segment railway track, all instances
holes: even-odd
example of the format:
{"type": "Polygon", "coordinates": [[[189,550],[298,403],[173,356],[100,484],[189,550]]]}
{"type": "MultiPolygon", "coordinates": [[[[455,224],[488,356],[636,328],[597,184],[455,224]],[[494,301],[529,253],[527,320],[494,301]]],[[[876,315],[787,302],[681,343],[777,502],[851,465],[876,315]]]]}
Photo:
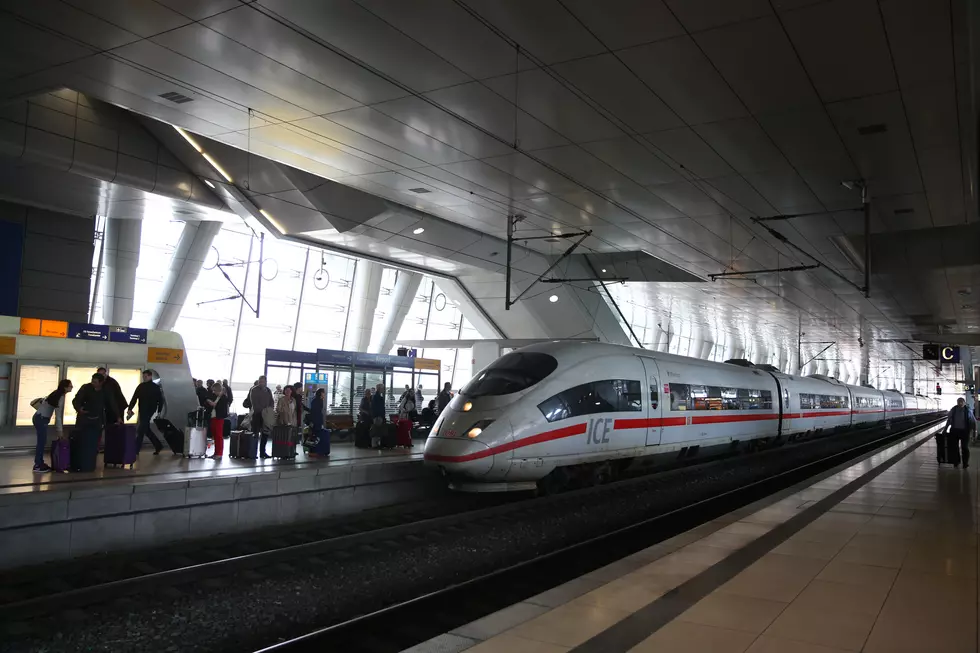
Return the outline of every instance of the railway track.
{"type": "Polygon", "coordinates": [[[938,420],[871,439],[853,447],[702,500],[560,549],[446,587],[261,649],[256,653],[297,653],[332,650],[354,653],[394,653],[447,632],[613,562],[707,521],[824,473],[830,474],[852,463],[855,458],[889,446],[899,440],[925,430],[942,420],[938,420]]]}
{"type": "MultiPolygon", "coordinates": [[[[899,431],[868,430],[846,433],[743,456],[536,499],[447,495],[444,501],[377,511],[373,514],[255,538],[238,535],[218,542],[196,543],[155,556],[123,556],[66,579],[60,570],[39,580],[35,570],[19,583],[0,576],[0,621],[7,633],[20,637],[47,633],[55,616],[71,609],[81,622],[86,613],[134,607],[121,598],[145,593],[180,601],[183,591],[219,593],[238,585],[298,576],[322,568],[324,577],[336,573],[337,565],[352,565],[414,547],[453,547],[458,540],[500,531],[519,523],[538,523],[555,513],[572,513],[585,502],[595,505],[635,503],[638,496],[661,496],[666,488],[676,495],[668,507],[633,524],[546,551],[522,551],[522,558],[487,570],[487,560],[474,560],[473,569],[460,569],[447,584],[400,588],[393,596],[371,602],[350,601],[343,611],[322,620],[314,613],[301,631],[309,634],[277,644],[275,651],[333,650],[356,651],[396,651],[456,627],[598,567],[753,500],[928,426],[920,425],[899,431]],[[741,482],[734,476],[751,467],[758,478],[752,483],[741,482]],[[735,487],[720,495],[712,486],[724,478],[735,487]],[[790,459],[807,459],[775,474],[767,473],[790,459]],[[311,632],[317,623],[334,625],[311,632]]],[[[269,632],[241,633],[253,647],[260,637],[283,638],[283,632],[296,633],[296,625],[279,626],[269,632]]],[[[216,644],[200,650],[243,650],[244,639],[216,644]]],[[[375,593],[389,589],[376,585],[375,593]]]]}

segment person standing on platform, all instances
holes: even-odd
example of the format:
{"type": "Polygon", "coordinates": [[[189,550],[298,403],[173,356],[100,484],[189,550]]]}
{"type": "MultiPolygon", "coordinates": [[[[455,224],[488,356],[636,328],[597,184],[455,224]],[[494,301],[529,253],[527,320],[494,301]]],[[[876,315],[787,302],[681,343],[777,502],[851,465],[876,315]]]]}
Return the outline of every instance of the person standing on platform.
{"type": "Polygon", "coordinates": [[[123,419],[123,410],[127,403],[118,381],[109,375],[105,367],[99,367],[96,372],[104,377],[103,389],[110,400],[106,405],[107,409],[118,412],[107,413],[107,422],[117,422],[122,423],[123,419]]]}
{"type": "Polygon", "coordinates": [[[265,450],[268,439],[268,434],[265,427],[271,430],[274,424],[264,424],[263,412],[274,408],[274,402],[272,392],[267,386],[267,380],[265,376],[260,376],[256,385],[252,387],[247,398],[250,411],[250,422],[253,434],[261,441],[261,458],[269,458],[265,450]]]}
{"type": "Polygon", "coordinates": [[[60,438],[63,433],[63,416],[62,412],[65,395],[73,390],[72,382],[68,379],[64,379],[59,382],[58,387],[45,398],[32,402],[32,406],[36,411],[32,419],[36,432],[37,439],[33,472],[38,473],[43,473],[51,471],[51,467],[44,462],[44,452],[47,440],[47,428],[53,414],[56,419],[56,430],[60,438]]]}
{"type": "Polygon", "coordinates": [[[311,419],[310,440],[317,443],[323,435],[326,413],[325,389],[319,388],[315,393],[311,402],[309,414],[311,419]]]}
{"type": "Polygon", "coordinates": [[[371,417],[375,424],[381,424],[386,421],[385,398],[385,387],[383,383],[378,383],[371,400],[371,417]]]}
{"type": "Polygon", "coordinates": [[[442,391],[438,395],[437,399],[438,403],[438,412],[441,413],[451,401],[452,397],[451,388],[451,382],[446,382],[442,391]]]}
{"type": "Polygon", "coordinates": [[[139,413],[137,432],[137,453],[141,450],[144,439],[147,435],[154,447],[154,456],[159,454],[163,445],[150,428],[150,422],[154,414],[162,409],[163,399],[162,391],[157,384],[153,382],[153,370],[144,370],[142,377],[143,381],[137,387],[128,406],[127,419],[131,418],[134,413],[133,409],[138,405],[139,413]]]}
{"type": "Polygon", "coordinates": [[[297,402],[293,395],[293,386],[288,385],[284,387],[282,395],[277,402],[275,407],[277,418],[277,425],[295,427],[297,423],[297,402]]]}
{"type": "Polygon", "coordinates": [[[970,434],[976,431],[977,423],[972,411],[966,405],[965,398],[959,397],[956,404],[949,412],[946,424],[943,428],[944,431],[948,429],[948,434],[946,438],[947,462],[953,462],[955,468],[959,468],[959,461],[961,455],[964,469],[969,466],[969,442],[970,434]]]}
{"type": "Polygon", "coordinates": [[[197,379],[195,383],[195,393],[199,402],[199,406],[203,407],[207,407],[208,394],[208,390],[204,388],[203,380],[197,379]]]}
{"type": "Polygon", "coordinates": [[[292,385],[292,395],[295,403],[296,419],[295,425],[302,430],[303,425],[303,414],[306,407],[304,404],[303,390],[303,386],[301,382],[297,382],[292,385]]]}
{"type": "Polygon", "coordinates": [[[370,388],[366,388],[359,406],[357,418],[357,422],[371,422],[372,406],[372,393],[370,388]]]}
{"type": "Polygon", "coordinates": [[[209,430],[214,442],[214,452],[212,457],[219,460],[223,455],[223,443],[225,435],[224,429],[225,423],[229,413],[229,402],[221,383],[217,382],[212,385],[212,398],[208,401],[213,410],[213,416],[209,422],[209,430]]]}
{"type": "Polygon", "coordinates": [[[221,383],[224,390],[224,393],[227,398],[229,408],[232,406],[234,399],[233,393],[231,389],[227,379],[224,379],[221,383]]]}
{"type": "Polygon", "coordinates": [[[423,406],[424,399],[422,391],[423,387],[420,383],[415,392],[414,401],[417,408],[423,406]]]}
{"type": "MultiPolygon", "coordinates": [[[[122,424],[124,407],[115,405],[116,399],[104,389],[105,376],[97,373],[92,375],[90,383],[83,384],[71,402],[77,412],[76,427],[80,432],[79,438],[73,439],[71,446],[73,462],[77,459],[79,468],[83,471],[93,471],[97,454],[99,440],[106,423],[110,421],[122,424]]],[[[76,468],[75,462],[71,467],[76,468]]]]}

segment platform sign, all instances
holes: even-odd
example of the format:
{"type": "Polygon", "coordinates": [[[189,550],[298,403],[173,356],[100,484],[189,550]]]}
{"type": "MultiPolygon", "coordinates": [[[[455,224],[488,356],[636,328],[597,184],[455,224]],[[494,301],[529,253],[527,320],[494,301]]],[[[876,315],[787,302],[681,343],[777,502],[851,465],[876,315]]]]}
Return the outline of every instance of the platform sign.
{"type": "Polygon", "coordinates": [[[958,346],[944,346],[940,348],[940,362],[954,364],[959,363],[960,359],[960,350],[958,346]]]}
{"type": "Polygon", "coordinates": [[[429,359],[417,357],[413,359],[414,365],[414,369],[435,370],[439,370],[441,365],[441,361],[436,359],[429,359]]]}
{"type": "Polygon", "coordinates": [[[79,323],[72,322],[68,324],[67,337],[71,339],[84,340],[105,341],[109,341],[109,327],[106,325],[102,325],[79,323]]]}
{"type": "Polygon", "coordinates": [[[20,327],[19,331],[20,335],[35,336],[40,336],[41,320],[34,318],[20,318],[20,327]]]}
{"type": "Polygon", "coordinates": [[[183,362],[184,356],[184,351],[180,349],[149,347],[147,354],[147,362],[159,364],[179,364],[183,362]]]}
{"type": "Polygon", "coordinates": [[[137,344],[146,344],[147,340],[147,329],[142,329],[129,327],[109,326],[109,340],[112,342],[119,342],[137,344]]]}
{"type": "Polygon", "coordinates": [[[68,334],[68,321],[46,320],[41,319],[41,325],[40,334],[42,337],[67,338],[68,334]]]}
{"type": "Polygon", "coordinates": [[[0,336],[0,356],[12,356],[16,354],[16,338],[12,336],[0,336]]]}

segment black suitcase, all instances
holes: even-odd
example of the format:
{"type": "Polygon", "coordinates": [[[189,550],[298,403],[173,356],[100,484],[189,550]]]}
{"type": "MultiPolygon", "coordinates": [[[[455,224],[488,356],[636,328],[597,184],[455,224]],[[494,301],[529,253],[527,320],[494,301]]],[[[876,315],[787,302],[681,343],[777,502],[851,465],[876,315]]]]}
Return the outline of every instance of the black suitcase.
{"type": "Polygon", "coordinates": [[[251,459],[253,460],[258,458],[258,445],[259,441],[254,434],[248,431],[233,431],[230,436],[230,458],[251,459]]]}
{"type": "Polygon", "coordinates": [[[949,433],[945,435],[946,462],[955,465],[959,465],[961,461],[960,456],[959,437],[954,437],[952,433],[949,433]]]}
{"type": "Polygon", "coordinates": [[[384,425],[386,429],[381,437],[381,449],[389,449],[394,448],[398,445],[397,430],[397,424],[393,423],[388,423],[384,425]]]}
{"type": "Polygon", "coordinates": [[[371,428],[371,424],[365,420],[357,423],[355,430],[354,447],[359,448],[367,449],[371,448],[371,436],[370,432],[371,428]]]}
{"type": "Polygon", "coordinates": [[[946,452],[946,434],[941,431],[936,433],[935,437],[937,453],[937,463],[941,465],[947,463],[946,452]]]}
{"type": "Polygon", "coordinates": [[[169,420],[162,418],[156,418],[154,423],[172,451],[174,455],[183,455],[184,437],[183,432],[176,428],[169,420]]]}
{"type": "Polygon", "coordinates": [[[70,466],[72,472],[91,472],[95,471],[98,452],[98,447],[101,431],[81,429],[76,429],[71,432],[69,437],[70,445],[70,466]]]}
{"type": "Polygon", "coordinates": [[[223,436],[226,438],[230,437],[232,429],[232,422],[229,418],[224,419],[223,436]]]}
{"type": "Polygon", "coordinates": [[[291,459],[296,457],[299,430],[296,426],[279,425],[272,428],[272,458],[291,459]]]}

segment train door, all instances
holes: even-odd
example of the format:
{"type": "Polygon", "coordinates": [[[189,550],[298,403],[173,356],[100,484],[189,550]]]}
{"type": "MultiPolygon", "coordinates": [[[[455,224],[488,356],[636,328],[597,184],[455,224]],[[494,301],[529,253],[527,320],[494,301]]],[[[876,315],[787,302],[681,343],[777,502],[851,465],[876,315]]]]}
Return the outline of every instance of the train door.
{"type": "Polygon", "coordinates": [[[646,380],[645,397],[646,412],[647,416],[646,445],[651,446],[660,445],[662,434],[661,405],[661,394],[659,380],[659,371],[654,359],[641,358],[644,367],[646,380]]]}

